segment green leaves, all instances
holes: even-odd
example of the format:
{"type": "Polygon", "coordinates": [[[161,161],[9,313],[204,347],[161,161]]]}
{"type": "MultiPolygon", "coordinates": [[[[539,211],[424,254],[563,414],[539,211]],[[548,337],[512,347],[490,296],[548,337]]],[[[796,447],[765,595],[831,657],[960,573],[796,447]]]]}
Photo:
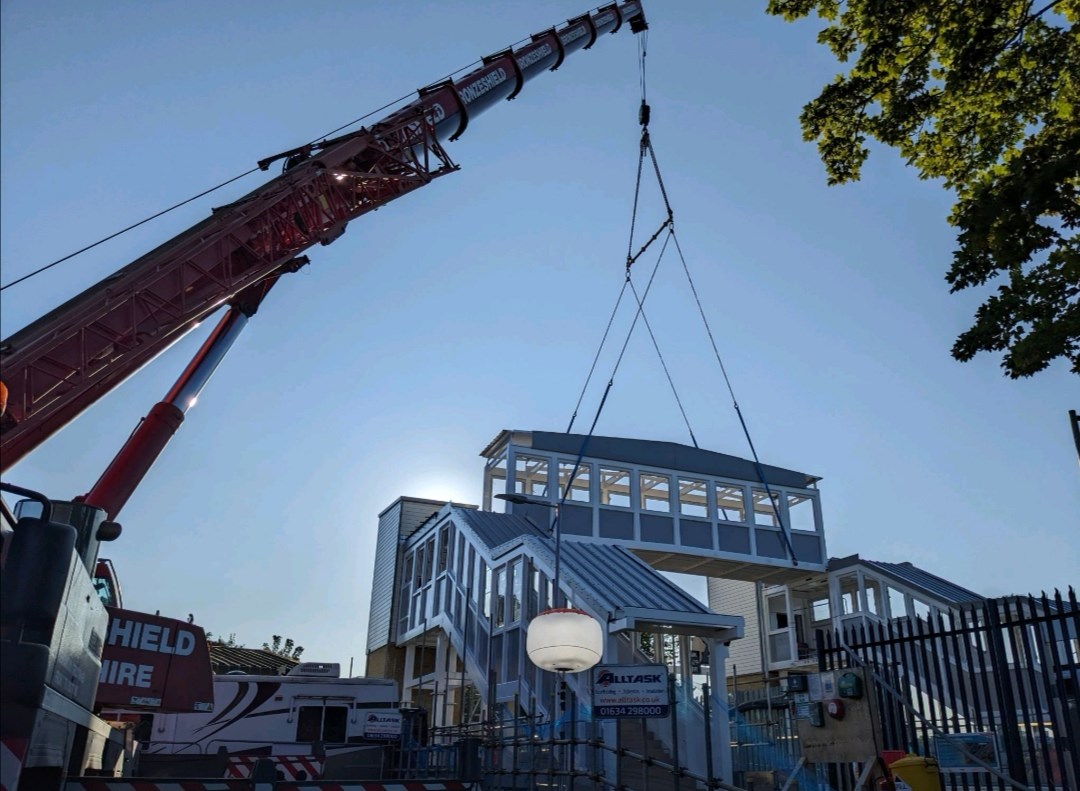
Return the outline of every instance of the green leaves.
{"type": "Polygon", "coordinates": [[[1002,368],[1013,378],[1035,374],[1059,357],[1067,357],[1080,374],[1080,332],[1077,301],[1080,288],[1076,236],[1080,212],[1080,0],[1064,0],[1041,7],[1015,0],[944,3],[934,0],[850,0],[844,4],[823,0],[771,0],[767,12],[793,21],[815,13],[829,23],[817,37],[842,63],[855,62],[803,108],[800,118],[805,140],[816,140],[830,186],[858,179],[868,154],[867,138],[895,147],[922,178],[940,178],[959,198],[948,220],[958,229],[958,245],[946,278],[954,291],[1000,283],[977,312],[973,326],[956,340],[952,356],[964,362],[985,351],[1002,353],[1002,368]]]}

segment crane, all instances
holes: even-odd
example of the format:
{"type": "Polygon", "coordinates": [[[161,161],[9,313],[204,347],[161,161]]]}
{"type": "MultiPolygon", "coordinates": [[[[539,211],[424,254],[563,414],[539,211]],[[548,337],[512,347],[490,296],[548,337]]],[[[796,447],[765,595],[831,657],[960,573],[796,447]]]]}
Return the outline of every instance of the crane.
{"type": "Polygon", "coordinates": [[[591,47],[602,34],[614,33],[625,24],[634,32],[646,29],[640,1],[627,0],[572,19],[565,27],[540,32],[516,50],[508,49],[483,58],[482,66],[455,81],[448,80],[421,89],[414,100],[367,128],[296,148],[259,161],[262,170],[283,159],[284,172],[94,285],[0,343],[0,362],[8,392],[7,415],[0,438],[0,472],[9,468],[56,431],[221,306],[296,266],[299,255],[316,244],[329,244],[342,235],[350,221],[458,169],[442,145],[460,137],[478,115],[503,100],[514,99],[527,82],[547,70],[556,70],[570,53],[591,47]]]}
{"type": "Polygon", "coordinates": [[[78,773],[108,752],[109,728],[92,714],[103,646],[109,637],[108,618],[92,584],[99,543],[118,537],[117,513],[183,421],[184,414],[271,287],[284,275],[309,263],[305,250],[337,240],[351,221],[458,169],[443,145],[460,137],[478,115],[503,100],[514,99],[529,80],[560,67],[566,57],[625,27],[635,34],[648,29],[640,0],[624,0],[594,10],[532,36],[525,44],[486,56],[474,71],[421,88],[416,98],[375,123],[348,134],[300,146],[259,161],[262,171],[282,161],[282,173],[87,289],[0,343],[0,471],[6,470],[206,318],[227,304],[225,314],[162,402],[154,406],[87,495],[63,502],[5,483],[3,490],[28,498],[16,511],[13,529],[4,531],[2,591],[0,722],[0,776],[5,790],[59,788],[67,771],[78,773]]]}

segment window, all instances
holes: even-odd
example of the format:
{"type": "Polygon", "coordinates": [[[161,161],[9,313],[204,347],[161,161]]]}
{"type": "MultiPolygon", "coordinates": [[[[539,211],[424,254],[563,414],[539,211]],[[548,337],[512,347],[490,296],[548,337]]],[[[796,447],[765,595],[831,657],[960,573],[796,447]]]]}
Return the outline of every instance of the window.
{"type": "Polygon", "coordinates": [[[816,527],[813,497],[806,495],[788,493],[787,496],[789,528],[794,530],[815,531],[816,527]]]}
{"type": "Polygon", "coordinates": [[[639,477],[640,489],[640,506],[643,510],[667,513],[671,512],[670,493],[670,481],[669,476],[651,473],[640,473],[639,477]]]}
{"type": "Polygon", "coordinates": [[[548,494],[549,477],[548,473],[549,463],[547,458],[520,455],[515,458],[515,493],[546,497],[548,494]]]}
{"type": "Polygon", "coordinates": [[[488,473],[490,484],[490,491],[492,498],[488,504],[490,510],[496,512],[505,512],[506,505],[505,500],[495,499],[494,495],[506,493],[507,463],[507,459],[505,453],[493,462],[489,462],[490,467],[488,473]]]}
{"type": "Polygon", "coordinates": [[[906,600],[904,593],[890,586],[887,589],[888,593],[889,609],[891,618],[902,618],[908,615],[906,600]]]}
{"type": "Polygon", "coordinates": [[[465,542],[464,535],[458,534],[457,547],[455,558],[455,575],[459,585],[464,584],[464,574],[465,542]]]}
{"type": "Polygon", "coordinates": [[[541,601],[541,573],[536,568],[532,568],[530,574],[530,580],[529,601],[526,614],[529,619],[533,618],[539,613],[542,606],[541,601]]]}
{"type": "Polygon", "coordinates": [[[707,487],[705,481],[679,479],[679,495],[680,513],[685,516],[702,517],[707,518],[709,514],[708,507],[707,487]]]}
{"type": "Polygon", "coordinates": [[[111,580],[95,576],[93,584],[96,592],[103,604],[115,607],[117,603],[114,588],[111,580]]]}
{"type": "Polygon", "coordinates": [[[521,591],[523,580],[522,560],[517,560],[509,567],[508,586],[510,601],[509,622],[513,623],[521,620],[521,591]]]}
{"type": "Polygon", "coordinates": [[[494,601],[494,627],[501,627],[505,625],[506,621],[506,595],[505,584],[506,568],[500,568],[494,573],[492,593],[494,601]]]}
{"type": "Polygon", "coordinates": [[[859,589],[858,578],[856,574],[848,574],[840,577],[838,581],[841,605],[841,614],[846,615],[858,612],[861,610],[859,599],[859,589]]]}
{"type": "Polygon", "coordinates": [[[778,527],[780,523],[778,517],[778,495],[773,491],[771,500],[764,489],[752,488],[752,495],[754,518],[754,524],[778,527]]]}
{"type": "Polygon", "coordinates": [[[347,739],[346,728],[348,709],[344,706],[329,706],[324,709],[322,740],[327,743],[345,743],[347,739]]]}
{"type": "Polygon", "coordinates": [[[864,586],[867,606],[867,610],[874,615],[883,615],[882,606],[882,594],[881,589],[882,583],[878,580],[864,576],[864,586]]]}
{"type": "Polygon", "coordinates": [[[420,587],[423,583],[423,574],[422,576],[424,560],[423,561],[424,550],[423,546],[419,546],[415,552],[416,560],[414,568],[414,579],[413,581],[414,587],[420,587]]]}
{"type": "Polygon", "coordinates": [[[317,741],[321,738],[322,718],[322,706],[300,706],[297,719],[296,741],[305,743],[317,741]]]}
{"type": "Polygon", "coordinates": [[[490,571],[482,558],[478,558],[477,575],[475,581],[474,589],[477,603],[480,607],[481,613],[486,619],[490,614],[489,598],[486,594],[490,578],[490,571]]]}
{"type": "Polygon", "coordinates": [[[744,487],[722,484],[716,484],[716,494],[718,518],[723,521],[746,522],[745,494],[744,487]]]}
{"type": "Polygon", "coordinates": [[[439,557],[437,571],[439,573],[444,572],[447,568],[450,549],[450,533],[449,526],[444,526],[440,529],[439,536],[439,557]]]}
{"type": "Polygon", "coordinates": [[[599,473],[600,501],[601,505],[607,505],[623,507],[630,507],[632,503],[630,493],[631,483],[630,472],[626,470],[601,467],[599,473]]]}
{"type": "Polygon", "coordinates": [[[296,742],[307,743],[321,740],[327,743],[346,743],[346,726],[348,715],[348,708],[344,706],[327,706],[311,705],[299,707],[297,719],[296,742]]]}
{"type": "Polygon", "coordinates": [[[813,621],[816,623],[824,621],[828,621],[831,617],[831,610],[828,598],[823,598],[812,602],[811,607],[813,621]]]}
{"type": "Polygon", "coordinates": [[[793,656],[792,643],[793,636],[791,632],[787,596],[785,592],[766,597],[766,610],[768,621],[768,641],[770,660],[774,662],[784,662],[792,660],[793,656]]]}
{"type": "Polygon", "coordinates": [[[781,595],[771,596],[767,598],[768,604],[769,626],[770,630],[786,629],[789,625],[788,617],[786,596],[782,594],[781,595]]]}
{"type": "Polygon", "coordinates": [[[426,542],[424,550],[424,558],[423,581],[425,584],[431,581],[435,549],[435,540],[434,537],[426,542]]]}
{"type": "MultiPolygon", "coordinates": [[[[584,462],[578,467],[566,498],[569,501],[587,503],[591,501],[590,483],[591,479],[591,465],[584,462]]],[[[567,490],[567,485],[574,470],[575,464],[571,462],[559,462],[559,490],[558,495],[560,499],[567,490]]]]}
{"type": "Polygon", "coordinates": [[[914,615],[918,618],[925,621],[929,621],[930,617],[930,609],[929,605],[922,601],[917,599],[913,599],[913,603],[914,615]]]}

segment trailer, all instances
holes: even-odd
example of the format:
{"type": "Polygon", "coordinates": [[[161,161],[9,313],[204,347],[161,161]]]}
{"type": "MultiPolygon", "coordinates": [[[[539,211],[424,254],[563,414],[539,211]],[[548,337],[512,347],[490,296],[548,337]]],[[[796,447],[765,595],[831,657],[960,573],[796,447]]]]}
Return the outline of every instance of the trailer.
{"type": "Polygon", "coordinates": [[[284,779],[299,780],[338,777],[380,777],[387,754],[401,745],[402,721],[410,716],[399,708],[398,683],[389,679],[341,678],[339,664],[303,662],[283,676],[236,673],[214,676],[213,711],[182,713],[147,713],[129,710],[104,711],[101,716],[110,721],[131,723],[139,745],[137,774],[141,777],[249,777],[258,758],[271,758],[284,779]]]}

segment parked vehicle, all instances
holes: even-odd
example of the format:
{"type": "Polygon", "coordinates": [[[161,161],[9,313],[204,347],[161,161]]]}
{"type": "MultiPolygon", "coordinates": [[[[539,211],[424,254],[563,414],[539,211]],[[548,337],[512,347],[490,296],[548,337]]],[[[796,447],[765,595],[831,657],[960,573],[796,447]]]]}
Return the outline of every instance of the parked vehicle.
{"type": "Polygon", "coordinates": [[[332,778],[380,775],[386,749],[399,745],[403,726],[397,683],[389,679],[341,678],[339,664],[303,662],[282,676],[235,673],[215,676],[213,710],[209,712],[167,713],[145,713],[129,711],[102,712],[107,720],[133,722],[139,746],[139,777],[248,777],[257,758],[272,758],[286,779],[332,778]]]}

